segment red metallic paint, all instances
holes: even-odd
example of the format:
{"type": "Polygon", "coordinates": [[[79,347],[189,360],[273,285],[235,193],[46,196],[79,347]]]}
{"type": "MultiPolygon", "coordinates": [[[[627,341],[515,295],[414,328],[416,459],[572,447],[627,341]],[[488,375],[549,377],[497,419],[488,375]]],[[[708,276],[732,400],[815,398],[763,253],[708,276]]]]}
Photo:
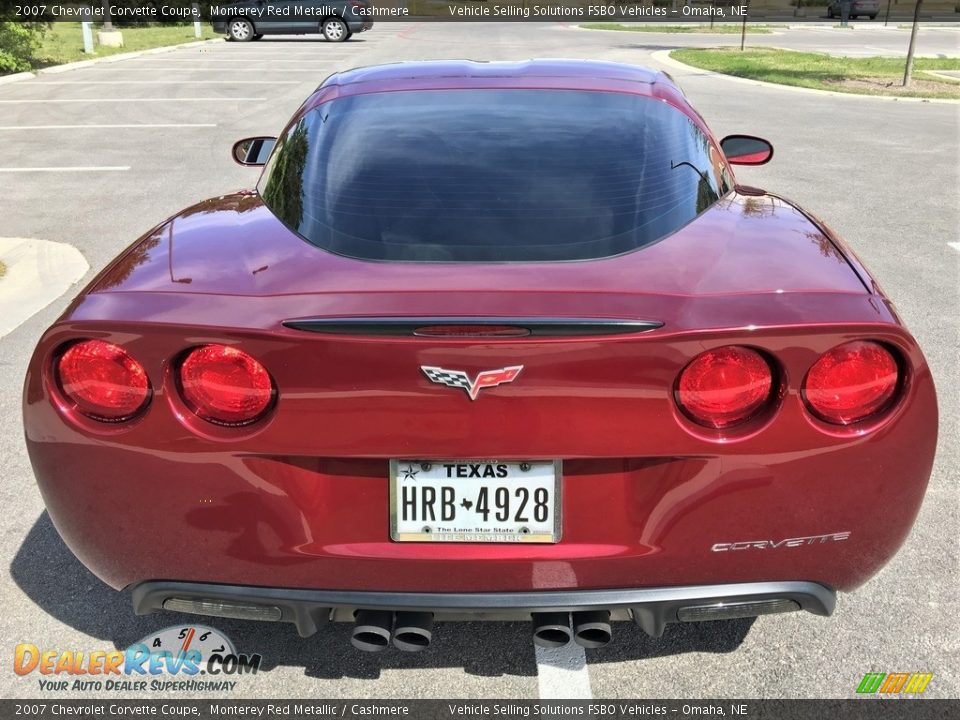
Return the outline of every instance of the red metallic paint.
{"type": "MultiPolygon", "coordinates": [[[[310,246],[281,225],[250,191],[213,199],[186,210],[145,235],[86,288],[39,342],[25,382],[24,421],[28,449],[50,516],[72,551],[113,588],[158,579],[302,588],[444,592],[646,587],[776,580],[809,580],[846,591],[859,586],[888,561],[906,537],[920,507],[936,445],[937,409],[933,383],[922,353],[865,270],[824,227],[779,197],[752,192],[731,193],[682,230],[652,246],[616,258],[553,264],[390,264],[343,258],[310,246]],[[557,545],[399,544],[389,540],[387,471],[389,458],[563,459],[563,541],[557,545]],[[663,321],[663,328],[636,335],[573,338],[347,337],[285,329],[283,319],[318,317],[438,315],[609,317],[663,321]],[[899,400],[881,416],[850,427],[829,426],[807,412],[799,385],[819,354],[841,343],[864,337],[882,342],[899,353],[906,375],[899,400]],[[731,343],[756,348],[776,362],[780,385],[770,408],[727,432],[696,426],[678,410],[672,393],[678,373],[699,352],[731,343]],[[197,418],[184,404],[175,386],[174,363],[189,348],[207,343],[235,345],[265,364],[280,393],[265,419],[246,427],[218,427],[197,418]],[[50,380],[56,350],[75,338],[99,338],[121,345],[145,366],[155,393],[146,412],[129,423],[103,424],[75,413],[50,380]],[[421,365],[479,371],[520,364],[525,368],[516,382],[487,390],[473,403],[460,391],[429,383],[421,365]],[[715,543],[800,537],[847,531],[846,541],[789,548],[710,552],[715,543]]],[[[619,69],[597,78],[596,64],[558,63],[528,73],[491,63],[489,73],[449,62],[422,73],[408,64],[334,76],[303,108],[346,94],[420,87],[489,86],[575,87],[646,94],[688,109],[682,96],[664,75],[619,69]]]]}

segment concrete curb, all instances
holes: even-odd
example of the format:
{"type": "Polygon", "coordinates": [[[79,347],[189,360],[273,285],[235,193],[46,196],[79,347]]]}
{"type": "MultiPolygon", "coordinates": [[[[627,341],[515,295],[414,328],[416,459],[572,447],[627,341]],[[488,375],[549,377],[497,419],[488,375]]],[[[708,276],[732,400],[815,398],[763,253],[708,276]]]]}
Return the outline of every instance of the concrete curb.
{"type": "Polygon", "coordinates": [[[73,285],[83,278],[89,269],[89,265],[78,249],[69,244],[35,239],[0,237],[0,256],[6,267],[6,272],[0,280],[0,338],[12,331],[63,294],[73,285]]]}
{"type": "Polygon", "coordinates": [[[905,96],[890,96],[847,93],[786,85],[738,77],[722,73],[706,70],[685,64],[670,57],[671,50],[663,50],[652,53],[651,57],[656,61],[667,66],[694,74],[721,79],[742,84],[801,93],[861,100],[876,100],[892,102],[915,102],[956,105],[960,104],[960,100],[936,98],[921,98],[905,96]]]}
{"type": "Polygon", "coordinates": [[[35,77],[34,73],[30,72],[22,72],[8,75],[0,76],[0,85],[13,83],[35,77]]]}
{"type": "Polygon", "coordinates": [[[224,38],[216,38],[203,40],[180,44],[160,47],[126,53],[120,53],[99,58],[95,58],[39,69],[37,73],[48,74],[55,74],[89,67],[97,64],[119,62],[144,56],[169,52],[180,49],[224,42],[224,38]]]}
{"type": "MultiPolygon", "coordinates": [[[[605,28],[591,28],[583,27],[583,24],[570,25],[561,27],[561,29],[569,29],[593,32],[611,32],[639,34],[645,34],[641,31],[620,30],[605,28]]],[[[788,27],[780,25],[768,25],[769,32],[763,33],[748,33],[748,35],[780,35],[784,34],[788,27]]],[[[703,35],[718,35],[733,36],[733,33],[712,32],[681,33],[676,33],[686,37],[695,37],[703,35]]],[[[673,35],[674,33],[652,31],[648,34],[665,35],[673,35]]],[[[653,21],[649,24],[652,24],[660,21],[653,21]]],[[[681,24],[679,21],[673,24],[681,24]]],[[[668,21],[664,24],[670,24],[668,21]]]]}

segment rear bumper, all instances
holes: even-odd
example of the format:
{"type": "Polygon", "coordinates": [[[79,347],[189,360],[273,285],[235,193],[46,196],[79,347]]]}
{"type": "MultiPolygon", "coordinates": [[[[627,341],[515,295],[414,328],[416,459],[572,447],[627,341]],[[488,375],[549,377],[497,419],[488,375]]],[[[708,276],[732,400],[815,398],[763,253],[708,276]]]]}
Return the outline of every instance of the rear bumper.
{"type": "Polygon", "coordinates": [[[481,620],[522,619],[536,612],[572,612],[592,610],[610,610],[617,619],[631,619],[652,636],[661,636],[666,623],[754,616],[800,609],[821,616],[831,616],[837,599],[835,591],[817,583],[801,581],[747,583],[656,588],[532,592],[458,593],[369,592],[291,589],[163,581],[147,581],[132,587],[133,608],[139,616],[164,609],[226,617],[237,617],[293,623],[303,637],[313,635],[320,625],[330,620],[349,619],[356,609],[431,612],[443,619],[456,619],[463,616],[481,620]],[[191,601],[207,603],[189,608],[191,601]]]}
{"type": "MultiPolygon", "coordinates": [[[[704,347],[699,335],[674,342],[614,341],[609,348],[594,343],[536,343],[522,348],[532,380],[470,402],[462,391],[393,378],[400,355],[411,369],[444,362],[452,350],[397,341],[327,340],[300,332],[295,338],[242,340],[254,356],[269,358],[279,387],[287,388],[271,418],[252,430],[221,428],[200,421],[187,409],[171,379],[169,354],[214,331],[153,328],[129,342],[132,330],[105,333],[101,325],[64,324],[49,331],[37,349],[25,386],[24,426],[30,459],[50,517],[71,550],[96,575],[116,589],[159,579],[218,585],[398,593],[531,593],[809,580],[840,591],[853,590],[878,571],[901,546],[920,508],[936,447],[937,415],[933,384],[919,349],[897,329],[874,328],[870,334],[899,348],[912,369],[902,401],[873,428],[825,429],[806,412],[798,389],[787,390],[776,415],[729,441],[694,430],[679,414],[670,390],[683,361],[704,347]],[[390,530],[389,458],[448,459],[562,460],[562,540],[554,544],[392,542],[390,530]],[[84,422],[61,405],[48,369],[59,345],[90,334],[127,345],[149,367],[156,395],[144,416],[124,427],[84,422]],[[647,370],[637,371],[635,357],[643,357],[647,370]]],[[[849,337],[837,329],[811,339],[794,331],[764,340],[791,378],[801,379],[817,354],[849,337]]],[[[490,346],[481,367],[507,367],[516,356],[507,345],[490,346]]]]}

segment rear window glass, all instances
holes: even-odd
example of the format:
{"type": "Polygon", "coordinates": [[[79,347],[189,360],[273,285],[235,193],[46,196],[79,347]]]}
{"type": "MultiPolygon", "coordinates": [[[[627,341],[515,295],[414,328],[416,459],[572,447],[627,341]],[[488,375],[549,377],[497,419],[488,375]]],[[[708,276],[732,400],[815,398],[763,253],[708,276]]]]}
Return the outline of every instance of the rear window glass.
{"type": "Polygon", "coordinates": [[[728,190],[722,159],[703,133],[686,115],[664,102],[630,94],[560,90],[476,89],[385,92],[336,99],[311,111],[281,138],[265,169],[258,188],[265,203],[278,218],[312,244],[341,255],[370,260],[432,262],[561,261],[608,257],[643,247],[686,225],[728,190]]]}

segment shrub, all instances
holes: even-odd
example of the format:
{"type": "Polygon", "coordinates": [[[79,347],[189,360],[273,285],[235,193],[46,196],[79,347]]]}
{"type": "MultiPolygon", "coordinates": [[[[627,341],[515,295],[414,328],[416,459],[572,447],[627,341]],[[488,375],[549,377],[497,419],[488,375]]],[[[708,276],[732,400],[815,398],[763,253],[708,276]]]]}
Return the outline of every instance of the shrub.
{"type": "Polygon", "coordinates": [[[24,23],[13,21],[0,21],[0,74],[27,71],[31,68],[31,60],[43,31],[43,25],[36,23],[24,23]]]}
{"type": "Polygon", "coordinates": [[[30,70],[34,54],[38,48],[40,40],[49,24],[43,21],[27,22],[16,20],[11,6],[0,7],[0,75],[5,74],[30,70]]]}

